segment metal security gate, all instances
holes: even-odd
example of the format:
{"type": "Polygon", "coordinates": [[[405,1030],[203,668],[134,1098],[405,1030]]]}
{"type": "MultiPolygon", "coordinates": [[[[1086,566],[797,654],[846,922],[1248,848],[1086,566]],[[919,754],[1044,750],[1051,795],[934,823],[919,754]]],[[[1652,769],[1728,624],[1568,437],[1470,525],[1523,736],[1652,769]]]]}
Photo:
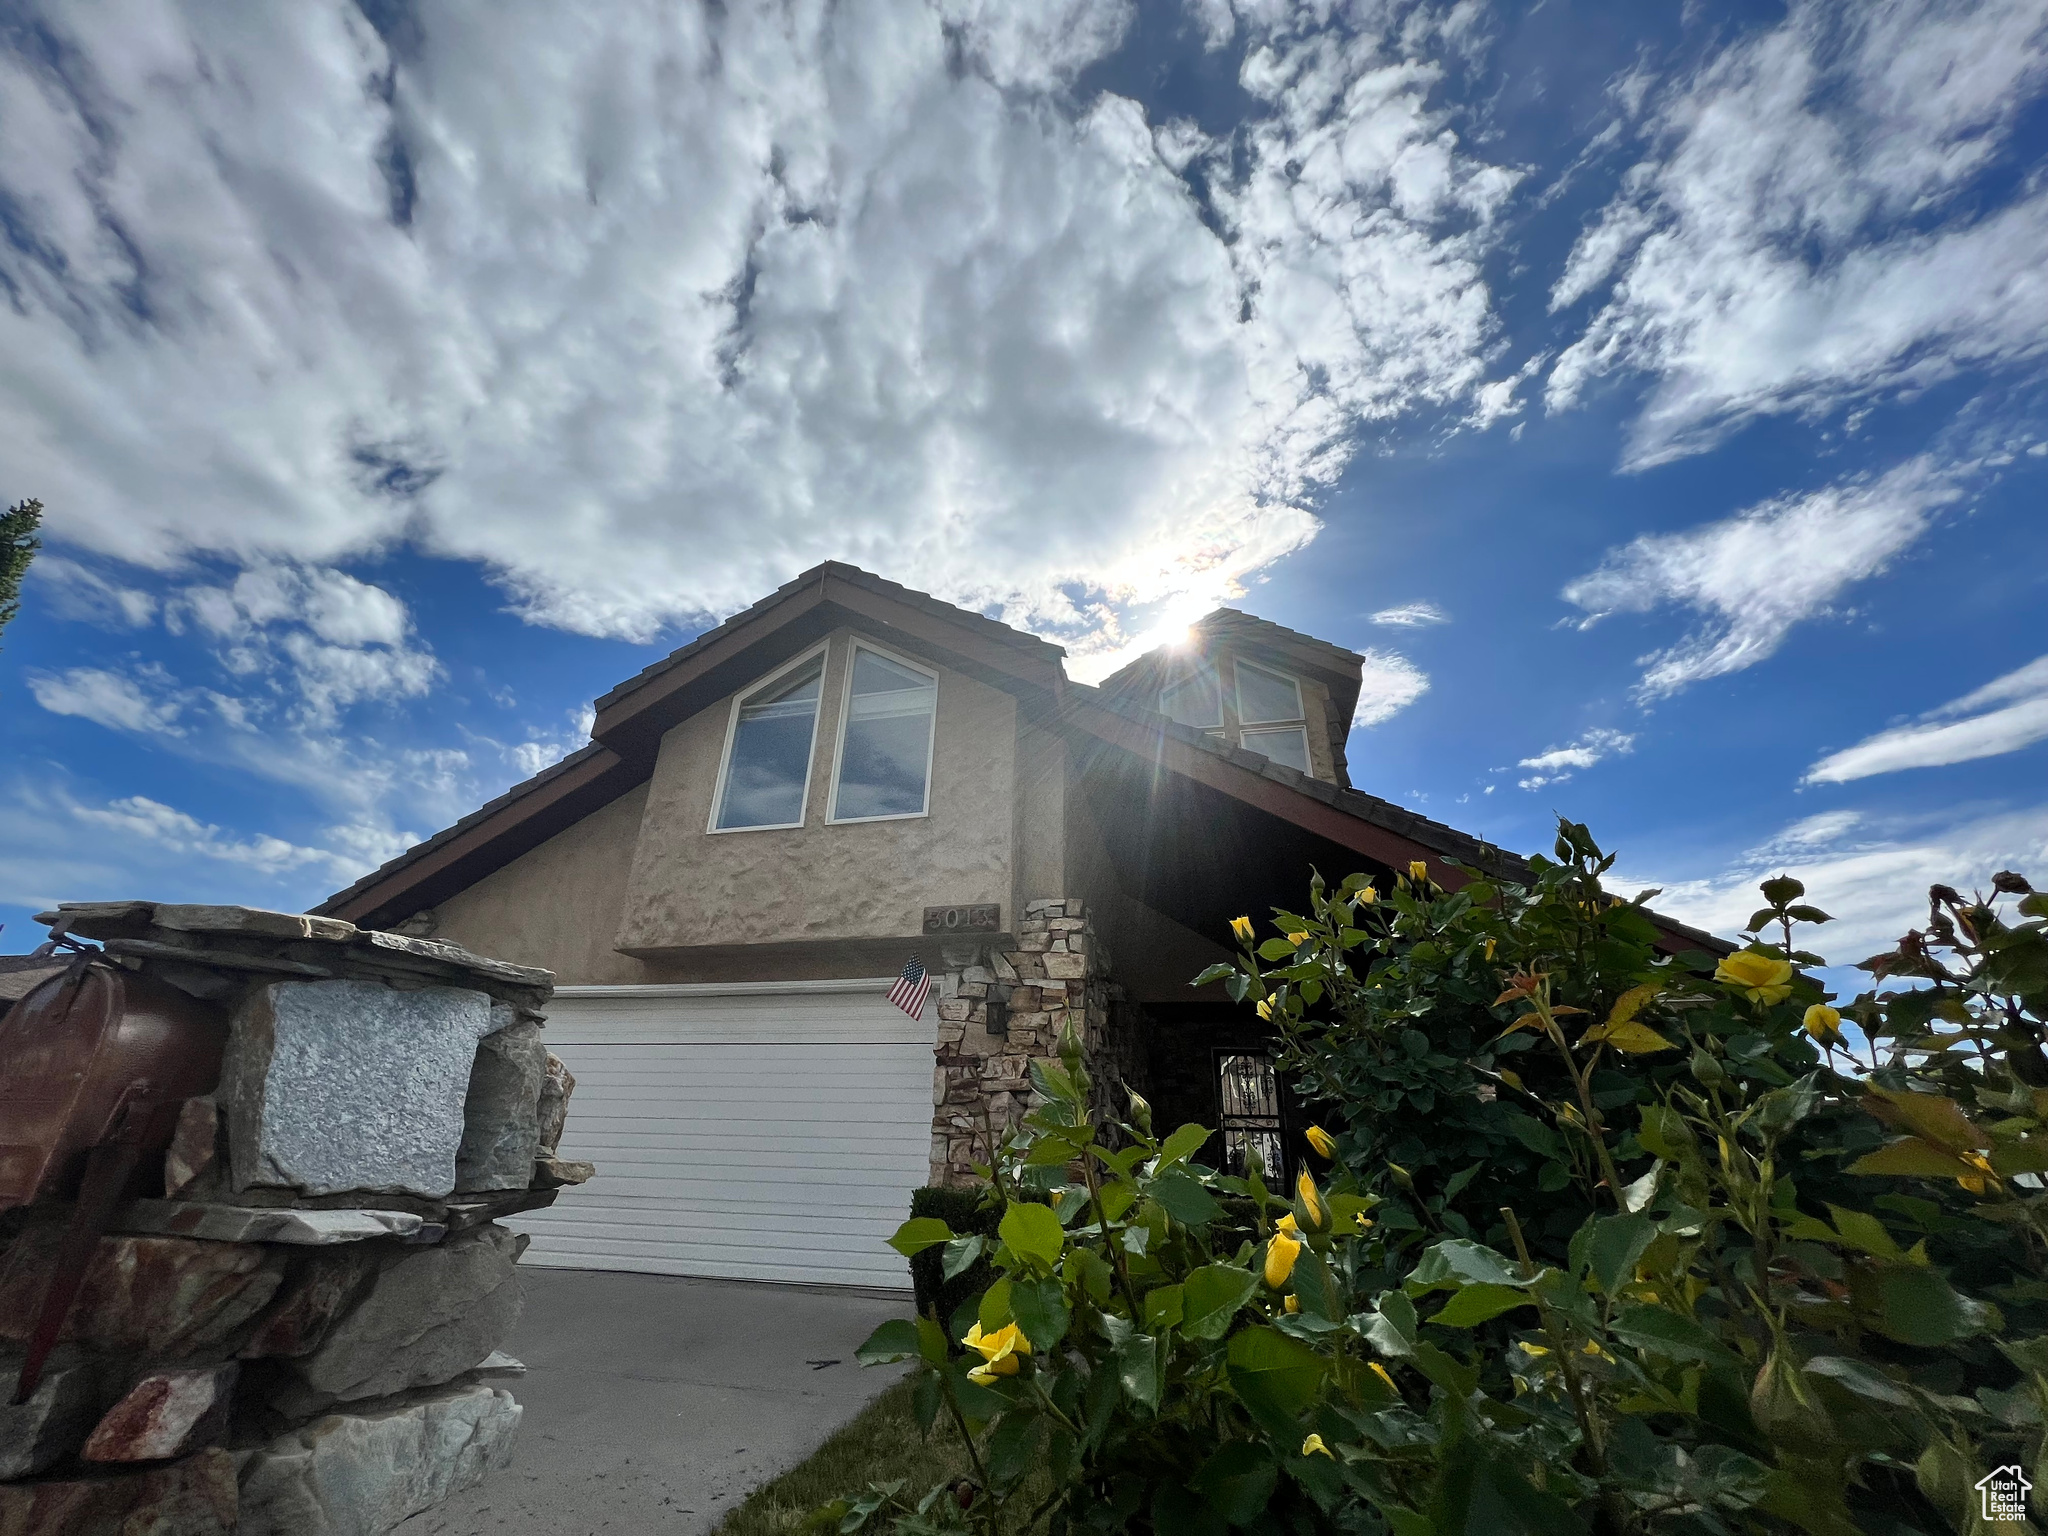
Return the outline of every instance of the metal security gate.
{"type": "Polygon", "coordinates": [[[561,988],[549,1006],[545,1041],[577,1077],[560,1155],[595,1162],[599,1173],[588,1185],[563,1190],[555,1206],[507,1222],[533,1237],[526,1264],[773,1281],[908,1287],[907,1266],[885,1242],[907,1214],[910,1193],[928,1177],[936,1007],[919,1023],[891,1006],[882,980],[561,988]]]}

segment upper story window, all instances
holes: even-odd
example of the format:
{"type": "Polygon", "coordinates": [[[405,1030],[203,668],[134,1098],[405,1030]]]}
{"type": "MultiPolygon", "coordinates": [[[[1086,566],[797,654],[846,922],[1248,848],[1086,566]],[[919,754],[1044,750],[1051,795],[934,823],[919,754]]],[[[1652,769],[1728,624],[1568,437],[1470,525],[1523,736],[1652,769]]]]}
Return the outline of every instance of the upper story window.
{"type": "Polygon", "coordinates": [[[937,686],[936,675],[856,643],[850,668],[830,820],[839,822],[922,816],[928,811],[937,686]]]}
{"type": "Polygon", "coordinates": [[[816,729],[824,660],[822,649],[735,700],[713,822],[713,831],[794,827],[802,825],[816,729]]]}
{"type": "Polygon", "coordinates": [[[1199,729],[1218,729],[1223,726],[1222,693],[1218,678],[1213,671],[1203,669],[1190,676],[1163,688],[1159,698],[1159,711],[1178,723],[1199,729]]]}
{"type": "Polygon", "coordinates": [[[1297,680],[1239,659],[1234,665],[1240,740],[1242,747],[1306,774],[1311,772],[1302,692],[1297,680]]]}

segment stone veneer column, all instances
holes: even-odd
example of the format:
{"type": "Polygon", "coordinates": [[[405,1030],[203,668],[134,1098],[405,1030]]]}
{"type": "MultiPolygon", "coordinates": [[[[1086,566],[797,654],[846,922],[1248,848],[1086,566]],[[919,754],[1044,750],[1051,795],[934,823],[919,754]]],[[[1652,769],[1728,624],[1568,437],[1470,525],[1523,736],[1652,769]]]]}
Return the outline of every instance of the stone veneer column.
{"type": "Polygon", "coordinates": [[[1104,1090],[1111,1016],[1107,953],[1093,933],[1081,898],[1046,898],[1029,901],[1012,950],[947,944],[937,970],[939,1019],[929,1180],[933,1185],[976,1183],[973,1164],[989,1162],[993,1144],[1024,1115],[1031,1103],[1030,1060],[1055,1057],[1061,1031],[1070,1020],[1081,1035],[1090,1070],[1104,1090]],[[999,984],[1011,987],[1007,1034],[991,1034],[988,1029],[989,993],[999,984]]]}

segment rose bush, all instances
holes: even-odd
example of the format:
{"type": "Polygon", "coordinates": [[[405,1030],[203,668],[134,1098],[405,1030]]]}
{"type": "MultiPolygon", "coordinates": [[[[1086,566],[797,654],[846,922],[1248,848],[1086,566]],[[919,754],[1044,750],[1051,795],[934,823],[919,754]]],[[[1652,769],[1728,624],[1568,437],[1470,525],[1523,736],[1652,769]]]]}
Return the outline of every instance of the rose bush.
{"type": "Polygon", "coordinates": [[[1275,1023],[1301,1090],[1327,1112],[1310,1140],[1324,1166],[1275,1191],[1261,1169],[1226,1178],[1194,1161],[1210,1133],[1191,1125],[1157,1137],[1142,1098],[1106,1116],[1072,1039],[1033,1072],[1039,1103],[988,1170],[993,1238],[913,1218],[894,1239],[906,1254],[938,1249],[948,1275],[988,1258],[997,1277],[952,1316],[885,1324],[861,1351],[864,1361],[916,1359],[918,1413],[927,1430],[960,1435],[969,1475],[933,1489],[873,1488],[818,1511],[817,1524],[844,1531],[1467,1532],[1973,1531],[1976,1478],[2015,1461],[2043,1481],[2048,1376],[2048,963],[2048,899],[2007,873],[1981,898],[1935,887],[1927,925],[1863,966],[1888,985],[1834,1007],[1796,930],[1828,921],[1792,879],[1767,881],[1744,948],[1671,954],[1642,908],[1601,888],[1612,859],[1571,823],[1526,886],[1478,877],[1451,893],[1415,870],[1381,890],[1357,876],[1274,918],[1269,938],[1236,924],[1242,960],[1206,975],[1275,1023]]]}

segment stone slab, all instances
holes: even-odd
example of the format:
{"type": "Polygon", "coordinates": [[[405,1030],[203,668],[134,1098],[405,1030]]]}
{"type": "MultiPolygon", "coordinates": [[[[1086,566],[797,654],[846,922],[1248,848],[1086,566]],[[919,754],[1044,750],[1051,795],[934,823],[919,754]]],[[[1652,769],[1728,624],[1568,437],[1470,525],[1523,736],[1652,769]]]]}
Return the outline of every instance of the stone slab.
{"type": "MultiPolygon", "coordinates": [[[[100,1238],[59,1338],[107,1350],[141,1351],[164,1359],[231,1343],[271,1299],[282,1281],[283,1253],[251,1246],[168,1237],[119,1235],[100,1238]]],[[[0,1340],[24,1344],[33,1328],[62,1231],[56,1225],[38,1225],[18,1236],[0,1266],[0,1340]]]]}
{"type": "Polygon", "coordinates": [[[46,1363],[38,1388],[25,1404],[8,1402],[23,1359],[22,1351],[0,1352],[0,1483],[31,1476],[70,1456],[85,1439],[105,1406],[106,1393],[98,1364],[75,1348],[67,1347],[54,1353],[46,1363]]]}
{"type": "Polygon", "coordinates": [[[355,947],[412,957],[467,971],[518,987],[552,990],[555,974],[542,968],[525,967],[481,956],[452,943],[391,933],[365,930],[356,934],[355,947]]]}
{"type": "Polygon", "coordinates": [[[224,1450],[208,1449],[177,1463],[149,1470],[22,1484],[0,1484],[0,1536],[229,1536],[237,1530],[238,1500],[234,1458],[224,1450]]]}
{"type": "Polygon", "coordinates": [[[540,1148],[540,1103],[548,1073],[548,1056],[538,1023],[518,1020],[509,1006],[500,1002],[493,1007],[494,1022],[503,1021],[476,1049],[464,1105],[464,1130],[456,1161],[456,1189],[463,1192],[524,1189],[532,1182],[534,1159],[540,1148]]]}
{"type": "Polygon", "coordinates": [[[270,1443],[249,1458],[242,1469],[239,1536],[378,1536],[456,1492],[472,1488],[509,1462],[522,1411],[508,1391],[480,1384],[438,1391],[368,1413],[330,1415],[270,1443]]]}
{"type": "Polygon", "coordinates": [[[314,1194],[379,1191],[443,1198],[455,1189],[455,1158],[463,1136],[463,1108],[477,1045],[495,1026],[489,996],[474,989],[430,986],[405,991],[360,978],[271,983],[255,990],[233,1018],[218,1094],[227,1115],[234,1188],[283,1186],[314,1194]]]}
{"type": "Polygon", "coordinates": [[[596,1175],[595,1163],[579,1160],[567,1160],[552,1156],[544,1156],[537,1159],[532,1166],[532,1181],[538,1188],[551,1189],[584,1184],[596,1175]]]}
{"type": "Polygon", "coordinates": [[[162,1461],[184,1456],[216,1439],[226,1423],[239,1367],[230,1362],[211,1368],[155,1371],[143,1377],[105,1414],[86,1441],[81,1454],[85,1461],[104,1464],[162,1461]]]}
{"type": "Polygon", "coordinates": [[[239,1351],[243,1359],[308,1355],[321,1343],[335,1320],[357,1303],[385,1261],[384,1252],[362,1243],[336,1248],[317,1248],[295,1255],[277,1300],[239,1351]]]}
{"type": "Polygon", "coordinates": [[[288,913],[228,905],[156,903],[152,919],[157,927],[192,933],[227,933],[295,940],[310,939],[345,943],[359,932],[350,922],[326,917],[288,913]]]}
{"type": "Polygon", "coordinates": [[[215,1099],[208,1095],[185,1099],[165,1158],[164,1187],[166,1199],[214,1192],[224,1171],[219,1142],[219,1115],[215,1099]]]}
{"type": "Polygon", "coordinates": [[[455,1235],[437,1247],[400,1252],[386,1259],[360,1300],[329,1329],[316,1350],[290,1363],[298,1384],[272,1399],[285,1412],[317,1411],[337,1401],[356,1401],[446,1382],[487,1358],[515,1326],[523,1303],[514,1265],[527,1240],[493,1224],[455,1235]]]}
{"type": "Polygon", "coordinates": [[[117,1212],[114,1224],[119,1231],[187,1237],[224,1242],[319,1246],[381,1238],[396,1238],[408,1241],[437,1238],[442,1228],[415,1213],[372,1209],[307,1209],[229,1205],[181,1200],[142,1200],[132,1202],[117,1212]]]}
{"type": "Polygon", "coordinates": [[[40,965],[17,968],[0,973],[0,1011],[4,1011],[6,1006],[22,998],[46,981],[61,974],[66,968],[67,962],[57,961],[46,966],[40,965]]]}

